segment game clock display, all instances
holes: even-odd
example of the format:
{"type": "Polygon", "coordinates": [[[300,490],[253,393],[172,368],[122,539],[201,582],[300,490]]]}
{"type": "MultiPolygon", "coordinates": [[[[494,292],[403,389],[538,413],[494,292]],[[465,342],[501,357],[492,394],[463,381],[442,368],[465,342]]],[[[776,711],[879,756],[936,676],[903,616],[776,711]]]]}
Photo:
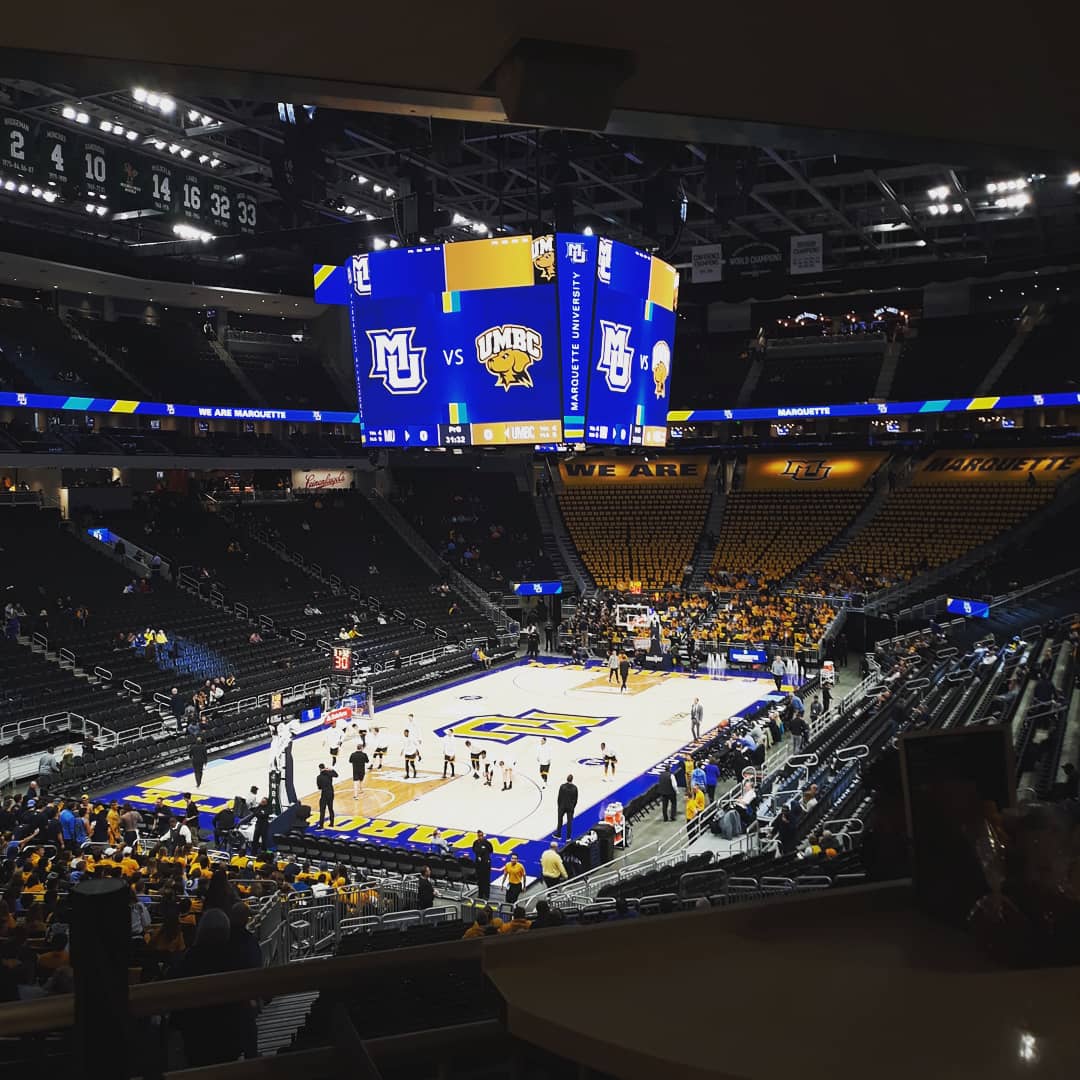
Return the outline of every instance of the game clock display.
{"type": "Polygon", "coordinates": [[[559,443],[563,440],[658,447],[665,444],[678,280],[676,270],[652,256],[605,238],[559,233],[383,250],[354,257],[343,272],[334,267],[316,267],[316,300],[349,303],[362,438],[371,446],[455,446],[559,443]]]}

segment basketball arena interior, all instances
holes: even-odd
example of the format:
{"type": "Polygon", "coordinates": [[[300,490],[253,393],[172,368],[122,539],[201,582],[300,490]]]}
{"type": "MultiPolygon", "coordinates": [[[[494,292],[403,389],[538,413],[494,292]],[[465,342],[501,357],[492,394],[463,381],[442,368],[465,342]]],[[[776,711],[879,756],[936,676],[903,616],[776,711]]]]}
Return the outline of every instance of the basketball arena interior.
{"type": "Polygon", "coordinates": [[[798,14],[743,14],[735,35],[688,11],[663,28],[644,4],[464,12],[419,2],[408,11],[244,12],[196,2],[171,11],[30,11],[0,46],[0,1056],[11,1076],[476,1078],[890,1076],[1076,1077],[1080,1063],[1072,1022],[1080,951],[1080,158],[1074,65],[1051,27],[1006,20],[994,31],[940,12],[917,42],[872,12],[844,26],[798,14]]]}

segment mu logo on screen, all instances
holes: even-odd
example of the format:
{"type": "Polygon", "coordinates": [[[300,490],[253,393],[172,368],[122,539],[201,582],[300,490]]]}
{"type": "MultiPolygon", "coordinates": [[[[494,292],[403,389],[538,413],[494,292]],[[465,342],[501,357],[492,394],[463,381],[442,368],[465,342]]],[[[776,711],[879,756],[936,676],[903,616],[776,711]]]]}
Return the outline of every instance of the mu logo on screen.
{"type": "Polygon", "coordinates": [[[832,466],[827,463],[826,459],[792,459],[787,461],[783,472],[779,475],[800,481],[818,481],[826,479],[832,471],[832,466]]]}
{"type": "Polygon", "coordinates": [[[413,339],[416,330],[415,326],[385,330],[367,330],[366,335],[370,343],[372,358],[369,378],[382,380],[388,392],[392,394],[406,395],[419,393],[427,384],[424,362],[427,349],[422,346],[414,346],[413,339]]]}
{"type": "Polygon", "coordinates": [[[476,337],[475,343],[478,360],[496,380],[496,385],[508,392],[511,387],[516,386],[531,388],[534,384],[530,371],[532,365],[541,360],[543,353],[543,342],[541,334],[530,328],[518,325],[503,325],[490,328],[476,337]]]}
{"type": "MultiPolygon", "coordinates": [[[[606,320],[600,320],[601,338],[597,368],[604,376],[609,389],[616,392],[625,392],[630,388],[633,372],[634,350],[630,343],[631,327],[606,320]]],[[[663,378],[666,380],[666,369],[663,378]]]]}
{"type": "Polygon", "coordinates": [[[453,721],[435,730],[435,735],[440,738],[449,734],[455,737],[497,742],[505,744],[515,742],[526,737],[545,737],[567,743],[577,740],[596,728],[606,725],[615,720],[617,716],[591,716],[530,709],[516,716],[501,714],[488,714],[468,717],[453,721]]]}

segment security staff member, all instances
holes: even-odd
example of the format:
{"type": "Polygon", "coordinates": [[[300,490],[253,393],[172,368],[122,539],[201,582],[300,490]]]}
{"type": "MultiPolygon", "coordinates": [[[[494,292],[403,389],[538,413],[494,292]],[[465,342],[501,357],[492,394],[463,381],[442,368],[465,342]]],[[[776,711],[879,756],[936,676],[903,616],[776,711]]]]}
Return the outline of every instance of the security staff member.
{"type": "Polygon", "coordinates": [[[334,825],[335,818],[334,809],[334,782],[338,775],[335,770],[328,768],[320,762],[317,780],[317,786],[319,793],[319,818],[318,827],[323,827],[328,816],[331,829],[334,825]]]}
{"type": "Polygon", "coordinates": [[[670,769],[664,768],[658,778],[658,785],[660,794],[662,811],[664,821],[676,821],[676,786],[674,776],[670,769]]]}
{"type": "Polygon", "coordinates": [[[478,897],[485,900],[489,898],[491,881],[491,861],[493,853],[493,846],[487,839],[483,831],[477,830],[477,837],[472,846],[476,872],[476,880],[478,897]]]}
{"type": "Polygon", "coordinates": [[[555,839],[563,838],[567,842],[572,839],[574,814],[578,800],[578,790],[573,781],[573,776],[571,773],[559,788],[557,801],[558,819],[557,829],[553,835],[555,839]],[[565,819],[565,834],[562,828],[565,819]]]}

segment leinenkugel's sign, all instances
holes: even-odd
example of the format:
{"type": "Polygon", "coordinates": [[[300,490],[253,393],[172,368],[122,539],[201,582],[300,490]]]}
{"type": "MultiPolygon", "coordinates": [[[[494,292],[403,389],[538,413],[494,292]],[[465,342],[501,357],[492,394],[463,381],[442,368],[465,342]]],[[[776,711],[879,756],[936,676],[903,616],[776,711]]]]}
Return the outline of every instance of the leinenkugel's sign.
{"type": "Polygon", "coordinates": [[[647,461],[644,457],[611,458],[583,457],[560,462],[562,481],[568,486],[609,484],[704,486],[708,471],[709,460],[708,456],[678,457],[671,456],[655,457],[651,455],[647,461]]]}
{"type": "Polygon", "coordinates": [[[744,490],[751,491],[849,489],[862,487],[882,464],[886,455],[879,452],[836,454],[816,454],[811,452],[803,455],[749,455],[744,490]]]}
{"type": "Polygon", "coordinates": [[[353,470],[348,468],[340,469],[293,469],[292,474],[292,487],[294,492],[314,492],[328,490],[347,490],[351,488],[354,480],[353,470]]]}
{"type": "Polygon", "coordinates": [[[1056,484],[1080,472],[1080,448],[1070,449],[1029,448],[985,451],[938,451],[924,461],[914,475],[913,482],[919,484],[1030,484],[1033,478],[1037,484],[1056,484]]]}

